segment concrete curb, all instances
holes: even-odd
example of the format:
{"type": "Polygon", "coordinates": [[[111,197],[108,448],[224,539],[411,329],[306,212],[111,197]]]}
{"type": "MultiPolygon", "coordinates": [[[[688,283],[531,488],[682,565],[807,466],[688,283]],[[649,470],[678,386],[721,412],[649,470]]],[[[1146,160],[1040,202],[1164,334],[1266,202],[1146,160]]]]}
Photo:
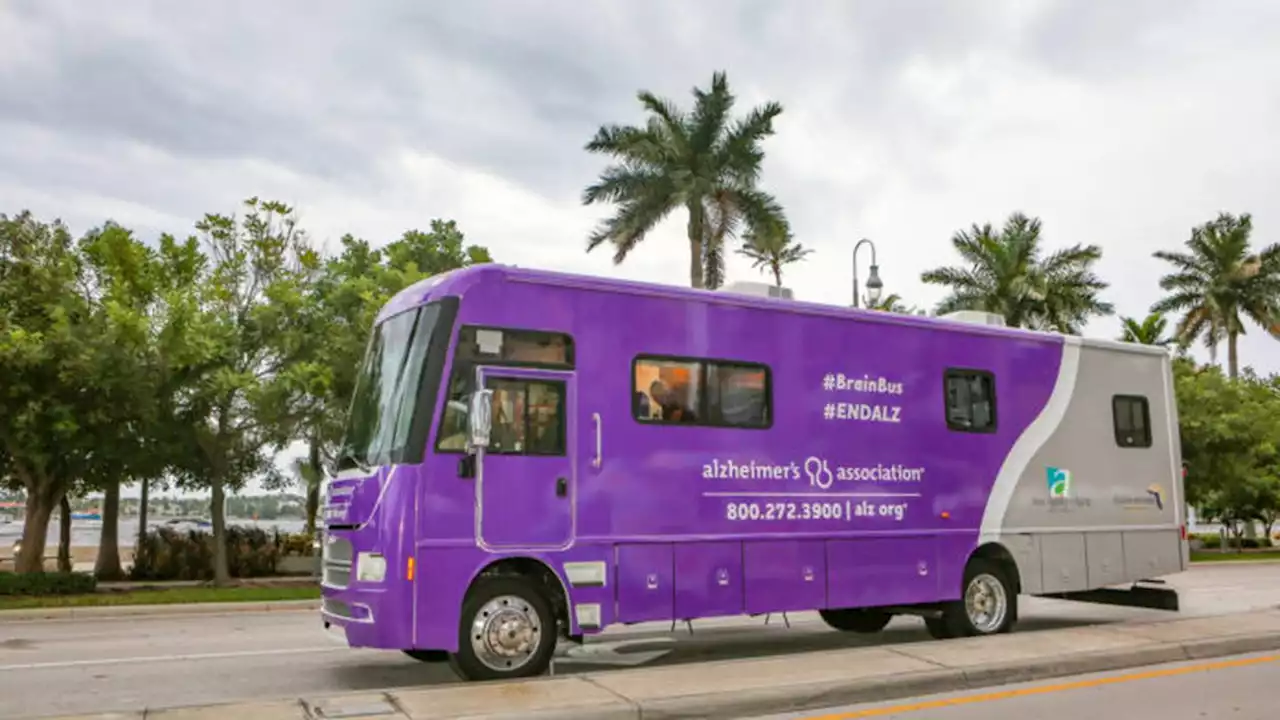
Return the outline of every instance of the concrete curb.
{"type": "Polygon", "coordinates": [[[309,600],[224,602],[220,603],[180,603],[156,605],[116,605],[38,608],[7,610],[0,610],[0,624],[19,622],[89,618],[98,619],[129,618],[141,616],[189,616],[220,615],[236,613],[293,612],[318,610],[320,601],[309,600]]]}
{"type": "Polygon", "coordinates": [[[1280,611],[1269,611],[1118,626],[1097,626],[988,638],[818,652],[784,659],[799,671],[776,677],[760,670],[779,667],[777,658],[762,658],[540,678],[521,682],[449,685],[420,690],[404,690],[186,708],[148,709],[145,713],[79,716],[62,720],[117,720],[145,717],[149,720],[200,720],[228,717],[257,720],[306,720],[353,715],[393,720],[655,720],[737,720],[748,717],[820,710],[834,706],[881,702],[1170,663],[1280,650],[1280,611]],[[671,673],[702,676],[710,691],[671,696],[681,690],[672,686],[671,673]],[[921,669],[901,673],[867,664],[887,654],[921,669]],[[754,686],[744,685],[745,678],[766,678],[754,686]],[[994,662],[984,661],[990,655],[1004,658],[994,662]],[[1070,651],[1072,645],[1093,650],[1070,651]],[[821,677],[813,682],[795,678],[821,677]],[[716,676],[724,686],[716,690],[716,676]]]}

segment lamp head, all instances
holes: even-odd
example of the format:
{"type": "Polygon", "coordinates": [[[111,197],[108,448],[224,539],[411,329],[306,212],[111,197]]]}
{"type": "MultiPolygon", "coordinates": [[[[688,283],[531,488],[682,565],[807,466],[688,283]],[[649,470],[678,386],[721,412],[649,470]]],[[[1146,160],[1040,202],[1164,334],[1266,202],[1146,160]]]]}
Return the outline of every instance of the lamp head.
{"type": "Polygon", "coordinates": [[[868,301],[872,304],[878,303],[881,297],[883,287],[883,283],[878,274],[878,265],[871,265],[868,279],[866,283],[868,301]]]}

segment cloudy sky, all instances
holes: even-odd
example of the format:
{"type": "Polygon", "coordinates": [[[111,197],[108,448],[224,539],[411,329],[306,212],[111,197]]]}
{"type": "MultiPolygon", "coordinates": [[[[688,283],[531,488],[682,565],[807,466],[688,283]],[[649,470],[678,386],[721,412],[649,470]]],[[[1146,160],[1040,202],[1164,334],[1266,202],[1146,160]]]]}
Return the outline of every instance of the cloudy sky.
{"type": "MultiPolygon", "coordinates": [[[[581,149],[600,123],[640,121],[636,90],[645,88],[688,104],[690,89],[724,68],[743,108],[773,98],[786,107],[767,150],[764,184],[784,202],[800,240],[817,252],[785,278],[803,299],[847,304],[850,293],[849,251],[860,236],[874,239],[887,291],[930,306],[943,294],[918,282],[921,270],[953,260],[948,240],[955,230],[1022,211],[1041,217],[1050,248],[1087,241],[1105,249],[1099,271],[1114,284],[1106,296],[1126,315],[1145,315],[1163,267],[1150,253],[1183,244],[1192,226],[1222,211],[1254,213],[1257,244],[1280,241],[1280,6],[1273,0],[1067,2],[1063,0],[807,0],[803,2],[632,0],[387,1],[362,3],[327,0],[205,3],[148,1],[0,0],[0,212],[28,208],[82,230],[109,217],[149,235],[186,232],[204,211],[235,211],[238,200],[254,194],[294,203],[313,237],[332,243],[346,231],[383,243],[436,217],[452,218],[501,262],[671,283],[688,282],[682,217],[671,219],[619,268],[605,248],[586,255],[584,238],[605,209],[581,207],[580,193],[604,164],[581,149]]],[[[1255,330],[1241,344],[1242,363],[1280,371],[1280,344],[1255,330]]],[[[731,259],[730,279],[762,279],[739,258],[731,259]]],[[[1087,335],[1115,336],[1119,320],[1094,322],[1087,335]]]]}

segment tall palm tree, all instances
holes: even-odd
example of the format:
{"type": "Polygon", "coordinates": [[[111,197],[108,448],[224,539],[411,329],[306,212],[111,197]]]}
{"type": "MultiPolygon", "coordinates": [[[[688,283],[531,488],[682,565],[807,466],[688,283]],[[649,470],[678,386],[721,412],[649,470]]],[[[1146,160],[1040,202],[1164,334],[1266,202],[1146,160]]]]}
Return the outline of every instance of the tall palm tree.
{"type": "Polygon", "coordinates": [[[1168,321],[1163,313],[1154,312],[1141,320],[1130,317],[1121,317],[1122,329],[1121,341],[1148,345],[1167,346],[1175,341],[1172,337],[1164,336],[1168,321]]]}
{"type": "Polygon", "coordinates": [[[782,111],[782,105],[772,101],[754,109],[738,120],[729,119],[735,100],[723,71],[714,73],[709,91],[695,87],[693,111],[685,112],[670,101],[643,90],[637,96],[650,117],[644,126],[603,125],[584,149],[608,156],[618,161],[602,170],[597,182],[584,189],[583,205],[609,201],[617,205],[616,213],[593,230],[586,245],[588,253],[606,241],[614,246],[614,264],[619,264],[649,232],[678,207],[686,209],[691,287],[716,289],[724,282],[724,241],[736,237],[740,226],[762,232],[785,224],[784,212],[775,198],[757,186],[764,154],[760,146],[763,139],[774,134],[773,121],[782,111]]]}
{"type": "Polygon", "coordinates": [[[782,287],[782,271],[785,266],[802,260],[813,251],[794,241],[794,237],[785,225],[775,225],[761,231],[755,230],[748,231],[744,238],[744,247],[739,249],[738,253],[752,260],[752,269],[766,269],[774,276],[776,287],[782,287]]]}
{"type": "Polygon", "coordinates": [[[1094,245],[1075,245],[1044,256],[1041,244],[1041,221],[1014,212],[999,231],[989,224],[957,232],[952,239],[952,244],[965,262],[965,266],[940,267],[923,273],[921,279],[928,284],[949,286],[951,292],[937,307],[938,314],[962,310],[978,310],[1002,315],[1007,325],[1077,334],[1092,316],[1113,314],[1113,304],[1101,300],[1099,294],[1109,286],[1093,272],[1092,266],[1101,256],[1101,249],[1094,245]]]}
{"type": "Polygon", "coordinates": [[[1217,347],[1224,338],[1227,342],[1229,376],[1238,377],[1238,337],[1246,332],[1245,318],[1280,337],[1280,244],[1273,244],[1256,253],[1251,252],[1250,241],[1253,224],[1249,213],[1236,216],[1221,212],[1216,219],[1194,228],[1190,239],[1186,242],[1187,252],[1157,251],[1152,255],[1173,265],[1175,270],[1161,278],[1159,286],[1169,294],[1151,307],[1153,312],[1180,312],[1184,315],[1175,328],[1174,337],[1183,349],[1201,338],[1215,360],[1217,347]]]}

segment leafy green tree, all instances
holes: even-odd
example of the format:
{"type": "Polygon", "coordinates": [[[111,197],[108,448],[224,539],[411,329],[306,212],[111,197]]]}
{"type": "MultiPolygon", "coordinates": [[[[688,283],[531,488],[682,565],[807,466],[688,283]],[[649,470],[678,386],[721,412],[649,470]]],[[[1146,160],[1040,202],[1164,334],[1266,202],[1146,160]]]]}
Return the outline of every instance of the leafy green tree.
{"type": "Polygon", "coordinates": [[[784,225],[778,225],[760,231],[754,230],[747,232],[744,238],[744,246],[736,251],[751,260],[753,269],[766,270],[772,274],[777,287],[782,287],[782,273],[785,266],[799,262],[811,254],[813,251],[796,242],[790,231],[784,225]]]}
{"type": "MultiPolygon", "coordinates": [[[[76,242],[62,223],[45,224],[25,212],[13,218],[0,215],[0,376],[5,380],[0,391],[0,436],[10,475],[25,489],[26,511],[21,551],[15,565],[20,573],[42,571],[47,531],[53,509],[61,506],[64,523],[69,521],[68,493],[83,491],[84,483],[94,481],[115,451],[111,444],[140,406],[127,360],[137,349],[137,316],[115,303],[95,307],[87,290],[92,280],[76,242]]],[[[65,567],[70,557],[64,557],[59,564],[65,567]]],[[[68,527],[61,532],[65,543],[68,527]]]]}
{"type": "Polygon", "coordinates": [[[1041,221],[1014,212],[999,231],[989,223],[956,233],[950,241],[965,263],[961,266],[940,267],[922,274],[922,282],[949,287],[951,292],[939,305],[935,312],[943,314],[959,310],[977,310],[1003,315],[1006,325],[1078,334],[1091,317],[1114,313],[1113,305],[1100,299],[1100,293],[1109,286],[1093,272],[1093,265],[1101,258],[1101,249],[1094,245],[1076,245],[1045,255],[1042,247],[1041,221]]]}
{"type": "Polygon", "coordinates": [[[1130,317],[1121,317],[1122,329],[1121,341],[1148,345],[1167,346],[1173,343],[1174,339],[1165,335],[1168,324],[1167,318],[1162,313],[1154,312],[1140,320],[1130,317]]]}
{"type": "MultiPolygon", "coordinates": [[[[93,313],[105,316],[104,333],[128,335],[121,342],[106,344],[102,360],[135,390],[134,401],[120,415],[113,433],[105,430],[98,436],[98,444],[84,479],[88,485],[103,492],[101,512],[103,521],[95,572],[101,580],[117,580],[123,577],[119,553],[118,525],[121,487],[130,472],[130,466],[146,459],[142,453],[141,436],[149,429],[143,418],[156,406],[146,356],[150,340],[147,313],[157,276],[151,250],[136,240],[128,230],[109,222],[102,228],[93,230],[80,240],[78,249],[84,266],[82,289],[93,313]]],[[[64,529],[69,534],[69,519],[64,529]]]]}
{"type": "Polygon", "coordinates": [[[387,245],[382,254],[388,269],[400,276],[392,279],[386,289],[392,294],[421,279],[471,265],[493,262],[487,247],[467,244],[465,236],[453,220],[432,219],[430,223],[430,231],[409,230],[404,233],[401,238],[387,245]]]}
{"type": "Polygon", "coordinates": [[[224,584],[230,581],[225,544],[227,495],[255,475],[271,479],[279,474],[269,455],[289,443],[306,414],[300,400],[317,372],[313,362],[306,361],[313,310],[306,301],[307,289],[320,271],[320,256],[309,247],[306,235],[297,225],[292,208],[281,202],[247,199],[243,217],[207,213],[196,226],[204,240],[208,262],[199,275],[199,314],[192,318],[188,330],[214,360],[195,377],[184,404],[187,454],[177,473],[189,484],[210,488],[215,555],[214,559],[215,583],[224,584]]]}
{"type": "Polygon", "coordinates": [[[1229,376],[1239,376],[1237,341],[1246,331],[1245,317],[1275,335],[1280,336],[1280,244],[1272,244],[1255,253],[1250,244],[1253,227],[1251,214],[1236,216],[1222,212],[1217,218],[1194,228],[1185,252],[1157,251],[1154,256],[1173,265],[1174,270],[1161,278],[1160,287],[1168,294],[1152,306],[1152,311],[1164,313],[1179,312],[1184,314],[1174,330],[1175,338],[1183,349],[1201,338],[1210,351],[1212,360],[1216,360],[1216,349],[1223,339],[1227,340],[1229,376]]]}
{"type": "Polygon", "coordinates": [[[150,482],[162,476],[180,460],[175,454],[185,450],[175,443],[175,410],[197,369],[211,367],[215,358],[188,343],[187,324],[198,310],[195,289],[204,260],[194,239],[182,245],[169,236],[163,236],[155,249],[134,238],[131,232],[111,222],[87,234],[78,246],[86,271],[82,286],[93,310],[107,318],[108,353],[105,359],[116,378],[132,387],[132,404],[118,408],[116,423],[101,435],[86,481],[88,488],[103,491],[103,525],[95,570],[100,580],[123,578],[119,554],[118,522],[121,486],[141,480],[144,500],[139,521],[140,533],[146,529],[146,498],[150,482]]]}
{"type": "Polygon", "coordinates": [[[774,197],[757,186],[764,156],[760,143],[774,132],[773,121],[784,110],[780,104],[772,101],[750,111],[743,119],[730,120],[736,97],[730,92],[725,72],[714,73],[709,90],[694,88],[694,108],[687,112],[648,91],[639,91],[638,98],[649,117],[644,126],[602,125],[585,149],[617,160],[600,174],[598,181],[584,189],[583,204],[609,202],[618,205],[614,215],[600,224],[588,238],[587,252],[608,241],[614,248],[614,262],[619,265],[647,234],[678,207],[686,210],[691,287],[717,289],[724,280],[724,248],[726,240],[735,237],[741,225],[760,234],[786,223],[783,209],[774,197]]]}
{"type": "Polygon", "coordinates": [[[1189,358],[1179,358],[1175,363],[1175,384],[1179,411],[1183,461],[1187,469],[1186,483],[1188,502],[1200,509],[1203,515],[1223,523],[1238,539],[1243,524],[1259,520],[1266,524],[1274,522],[1280,485],[1280,397],[1277,379],[1262,380],[1248,370],[1241,379],[1231,379],[1215,366],[1197,366],[1189,358]]]}

